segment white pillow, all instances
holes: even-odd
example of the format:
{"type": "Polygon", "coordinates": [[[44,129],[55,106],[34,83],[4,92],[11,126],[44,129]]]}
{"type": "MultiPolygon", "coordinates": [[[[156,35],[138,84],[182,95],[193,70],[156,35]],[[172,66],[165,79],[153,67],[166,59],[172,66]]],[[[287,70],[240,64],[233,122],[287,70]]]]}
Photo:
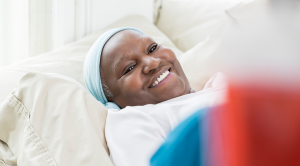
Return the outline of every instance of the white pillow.
{"type": "Polygon", "coordinates": [[[88,92],[81,84],[70,78],[56,74],[46,74],[34,72],[27,74],[21,79],[16,88],[6,99],[0,108],[0,139],[7,144],[12,152],[15,156],[18,164],[23,165],[37,166],[44,165],[79,165],[101,165],[112,166],[109,156],[104,135],[104,131],[107,113],[107,109],[88,92]]]}
{"type": "Polygon", "coordinates": [[[0,166],[8,166],[6,165],[13,166],[17,164],[17,162],[16,157],[14,156],[10,149],[5,142],[4,142],[0,140],[0,166]]]}
{"type": "Polygon", "coordinates": [[[206,40],[198,44],[180,56],[179,61],[189,81],[192,88],[197,91],[202,90],[207,81],[216,73],[222,71],[221,62],[222,54],[221,47],[222,49],[223,36],[226,29],[228,27],[231,25],[229,22],[222,24],[213,31],[206,39],[206,40]]]}
{"type": "Polygon", "coordinates": [[[163,0],[162,7],[160,11],[158,20],[156,24],[158,28],[164,32],[174,43],[177,47],[183,51],[187,51],[188,50],[197,44],[206,40],[207,36],[211,33],[226,20],[226,15],[225,10],[243,0],[180,0],[163,0]]]}
{"type": "Polygon", "coordinates": [[[218,26],[207,36],[205,40],[199,43],[179,57],[179,60],[185,73],[187,77],[190,82],[191,87],[197,91],[202,90],[206,82],[217,72],[226,72],[223,64],[225,59],[224,49],[226,41],[228,36],[227,32],[231,30],[236,28],[240,30],[240,23],[243,23],[245,18],[255,12],[258,8],[263,7],[259,0],[246,0],[248,1],[241,2],[226,10],[226,20],[218,26]]]}

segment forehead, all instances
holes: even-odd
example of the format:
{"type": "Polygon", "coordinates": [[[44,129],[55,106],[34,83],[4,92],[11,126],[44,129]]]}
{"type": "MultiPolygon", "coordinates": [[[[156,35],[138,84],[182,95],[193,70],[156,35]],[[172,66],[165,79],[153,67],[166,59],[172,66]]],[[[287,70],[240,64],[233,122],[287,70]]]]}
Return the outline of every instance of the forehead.
{"type": "Polygon", "coordinates": [[[138,42],[143,41],[147,38],[149,37],[140,32],[133,30],[124,30],[117,33],[110,38],[105,45],[102,53],[106,53],[111,52],[116,50],[120,50],[122,48],[130,47],[130,46],[134,47],[135,46],[131,44],[138,44],[138,42]]]}
{"type": "Polygon", "coordinates": [[[104,60],[105,64],[107,62],[111,62],[115,60],[116,59],[122,58],[122,56],[126,56],[127,55],[132,51],[137,49],[141,47],[140,46],[144,44],[147,39],[151,39],[148,36],[140,32],[133,30],[125,30],[120,32],[119,32],[112,36],[105,45],[102,51],[101,62],[100,66],[104,60]]]}

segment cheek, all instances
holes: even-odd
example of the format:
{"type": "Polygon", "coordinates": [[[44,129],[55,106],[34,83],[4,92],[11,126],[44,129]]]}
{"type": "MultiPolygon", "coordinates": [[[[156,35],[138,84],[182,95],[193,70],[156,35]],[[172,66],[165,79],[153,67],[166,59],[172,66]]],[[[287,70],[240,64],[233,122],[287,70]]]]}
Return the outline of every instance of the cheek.
{"type": "Polygon", "coordinates": [[[140,75],[137,71],[133,71],[133,72],[126,76],[125,75],[123,79],[120,83],[120,88],[122,92],[123,96],[130,96],[135,95],[140,92],[143,87],[143,82],[140,75]]]}
{"type": "Polygon", "coordinates": [[[180,80],[180,82],[186,82],[184,83],[188,85],[189,88],[189,83],[185,74],[182,68],[180,63],[174,53],[171,49],[166,49],[165,60],[173,64],[173,72],[175,72],[180,80]]]}
{"type": "Polygon", "coordinates": [[[164,47],[165,48],[161,49],[160,53],[158,54],[160,57],[160,58],[172,63],[177,63],[178,61],[174,53],[171,49],[164,47]]]}
{"type": "MultiPolygon", "coordinates": [[[[176,71],[182,73],[183,73],[181,66],[181,65],[178,60],[174,53],[171,49],[166,49],[164,56],[164,59],[169,62],[172,63],[175,68],[176,71]]],[[[174,68],[173,69],[174,71],[174,68]]]]}

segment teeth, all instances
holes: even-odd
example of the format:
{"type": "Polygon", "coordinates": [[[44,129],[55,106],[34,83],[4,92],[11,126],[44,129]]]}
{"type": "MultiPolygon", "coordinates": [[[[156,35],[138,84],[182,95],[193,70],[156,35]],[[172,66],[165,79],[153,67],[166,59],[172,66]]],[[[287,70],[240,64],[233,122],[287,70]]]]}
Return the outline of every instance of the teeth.
{"type": "Polygon", "coordinates": [[[163,72],[160,76],[160,79],[162,79],[166,76],[165,75],[163,72]]]}
{"type": "Polygon", "coordinates": [[[162,73],[152,85],[152,87],[156,86],[156,85],[167,77],[170,72],[167,70],[166,72],[162,73]]]}

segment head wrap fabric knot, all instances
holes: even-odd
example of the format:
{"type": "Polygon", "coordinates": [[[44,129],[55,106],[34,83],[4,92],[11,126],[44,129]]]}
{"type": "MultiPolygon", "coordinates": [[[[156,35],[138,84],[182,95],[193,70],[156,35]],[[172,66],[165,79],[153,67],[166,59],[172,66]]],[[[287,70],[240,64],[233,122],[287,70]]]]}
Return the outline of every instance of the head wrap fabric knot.
{"type": "Polygon", "coordinates": [[[84,63],[83,73],[85,82],[86,85],[91,94],[107,108],[110,109],[116,109],[120,110],[119,106],[113,102],[108,102],[107,98],[105,96],[102,85],[101,81],[100,70],[100,63],[102,51],[107,41],[115,34],[121,31],[126,30],[133,30],[146,34],[141,31],[137,29],[129,27],[121,27],[123,28],[118,28],[112,29],[106,32],[99,37],[92,46],[88,52],[84,63]]]}

